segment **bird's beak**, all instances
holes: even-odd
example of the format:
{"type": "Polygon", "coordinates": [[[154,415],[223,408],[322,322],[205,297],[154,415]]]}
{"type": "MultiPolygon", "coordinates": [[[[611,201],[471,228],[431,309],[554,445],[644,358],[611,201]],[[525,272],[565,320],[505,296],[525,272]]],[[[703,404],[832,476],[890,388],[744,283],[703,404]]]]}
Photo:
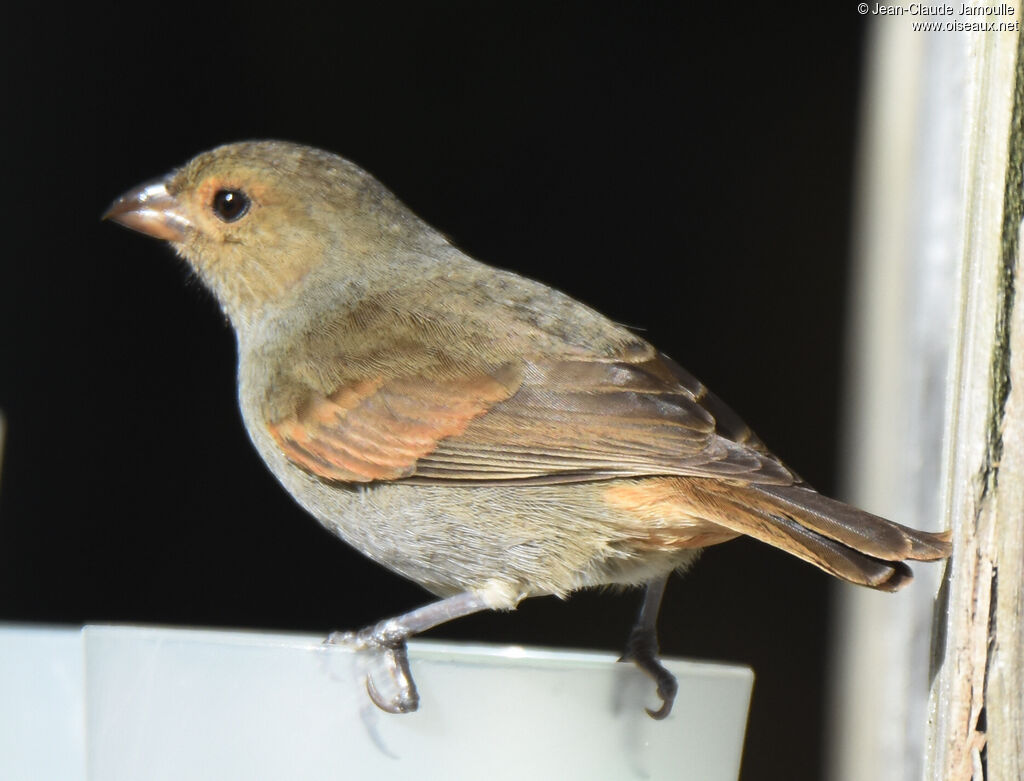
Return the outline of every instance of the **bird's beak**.
{"type": "Polygon", "coordinates": [[[173,242],[183,242],[193,226],[182,212],[181,205],[174,196],[168,193],[165,179],[144,184],[127,192],[113,202],[101,218],[111,220],[129,228],[153,237],[173,242]]]}

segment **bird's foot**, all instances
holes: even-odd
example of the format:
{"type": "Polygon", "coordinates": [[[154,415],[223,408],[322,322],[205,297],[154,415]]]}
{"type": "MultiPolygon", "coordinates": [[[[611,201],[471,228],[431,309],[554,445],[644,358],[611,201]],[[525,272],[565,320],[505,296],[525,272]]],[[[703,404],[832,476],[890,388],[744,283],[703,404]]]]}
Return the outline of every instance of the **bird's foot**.
{"type": "Polygon", "coordinates": [[[662,702],[661,707],[656,710],[644,708],[652,718],[660,720],[665,718],[670,714],[678,689],[676,677],[662,665],[658,657],[659,652],[656,633],[653,628],[637,626],[631,632],[624,652],[618,661],[631,661],[655,681],[658,695],[662,702]]]}
{"type": "Polygon", "coordinates": [[[409,666],[406,641],[408,636],[392,619],[358,631],[335,632],[329,635],[325,642],[331,645],[340,645],[358,651],[372,653],[376,669],[387,682],[386,687],[375,685],[373,672],[368,672],[365,678],[366,690],[373,703],[386,712],[397,714],[408,713],[418,710],[419,696],[409,666]]]}

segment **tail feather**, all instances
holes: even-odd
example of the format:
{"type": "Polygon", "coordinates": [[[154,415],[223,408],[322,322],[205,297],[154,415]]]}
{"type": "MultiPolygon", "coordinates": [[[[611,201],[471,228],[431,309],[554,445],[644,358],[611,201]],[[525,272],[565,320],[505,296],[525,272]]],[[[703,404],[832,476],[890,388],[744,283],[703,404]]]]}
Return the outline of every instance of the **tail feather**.
{"type": "Polygon", "coordinates": [[[784,516],[770,516],[770,523],[774,524],[777,530],[783,530],[786,537],[786,546],[778,545],[778,535],[773,533],[767,541],[843,580],[875,589],[894,592],[911,582],[913,578],[912,570],[902,561],[888,560],[871,556],[805,528],[795,521],[784,516]]]}
{"type": "Polygon", "coordinates": [[[717,484],[713,481],[701,481],[703,490],[710,495],[701,503],[709,520],[732,531],[766,542],[806,561],[843,580],[885,591],[896,591],[910,582],[914,576],[904,560],[934,560],[948,556],[951,549],[948,533],[928,533],[903,526],[799,486],[746,486],[717,484]]]}
{"type": "Polygon", "coordinates": [[[926,532],[901,525],[818,493],[812,489],[798,486],[766,486],[754,490],[778,500],[779,509],[792,516],[798,523],[811,530],[868,555],[890,561],[900,561],[906,559],[928,561],[947,557],[951,550],[949,532],[937,533],[926,532]]]}

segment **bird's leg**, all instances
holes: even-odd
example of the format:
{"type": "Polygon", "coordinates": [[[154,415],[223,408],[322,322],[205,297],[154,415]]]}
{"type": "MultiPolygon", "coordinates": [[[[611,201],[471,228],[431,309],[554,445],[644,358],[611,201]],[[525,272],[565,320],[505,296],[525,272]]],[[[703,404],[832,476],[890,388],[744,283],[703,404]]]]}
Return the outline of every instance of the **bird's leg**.
{"type": "Polygon", "coordinates": [[[668,575],[647,582],[642,608],[628,638],[625,651],[619,661],[632,661],[643,671],[652,677],[656,683],[658,695],[663,702],[658,710],[645,709],[652,718],[662,720],[670,714],[678,688],[676,678],[660,663],[656,623],[668,575]]]}
{"type": "Polygon", "coordinates": [[[371,677],[367,675],[366,686],[371,700],[384,711],[392,713],[408,713],[418,709],[419,697],[409,667],[406,641],[410,637],[452,620],[490,608],[482,597],[472,592],[466,592],[427,605],[399,616],[388,619],[355,632],[334,632],[327,638],[326,643],[346,646],[359,650],[372,650],[381,652],[395,693],[391,698],[381,696],[371,677]]]}

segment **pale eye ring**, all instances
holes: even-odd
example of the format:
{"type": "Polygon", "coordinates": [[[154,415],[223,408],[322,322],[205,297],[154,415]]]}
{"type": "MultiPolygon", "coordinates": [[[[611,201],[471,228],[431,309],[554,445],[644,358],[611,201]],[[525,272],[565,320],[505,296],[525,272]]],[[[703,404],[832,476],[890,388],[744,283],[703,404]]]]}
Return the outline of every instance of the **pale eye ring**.
{"type": "Polygon", "coordinates": [[[235,189],[220,189],[215,193],[212,204],[213,211],[221,221],[228,223],[234,222],[245,216],[251,205],[250,199],[243,191],[235,189]]]}

